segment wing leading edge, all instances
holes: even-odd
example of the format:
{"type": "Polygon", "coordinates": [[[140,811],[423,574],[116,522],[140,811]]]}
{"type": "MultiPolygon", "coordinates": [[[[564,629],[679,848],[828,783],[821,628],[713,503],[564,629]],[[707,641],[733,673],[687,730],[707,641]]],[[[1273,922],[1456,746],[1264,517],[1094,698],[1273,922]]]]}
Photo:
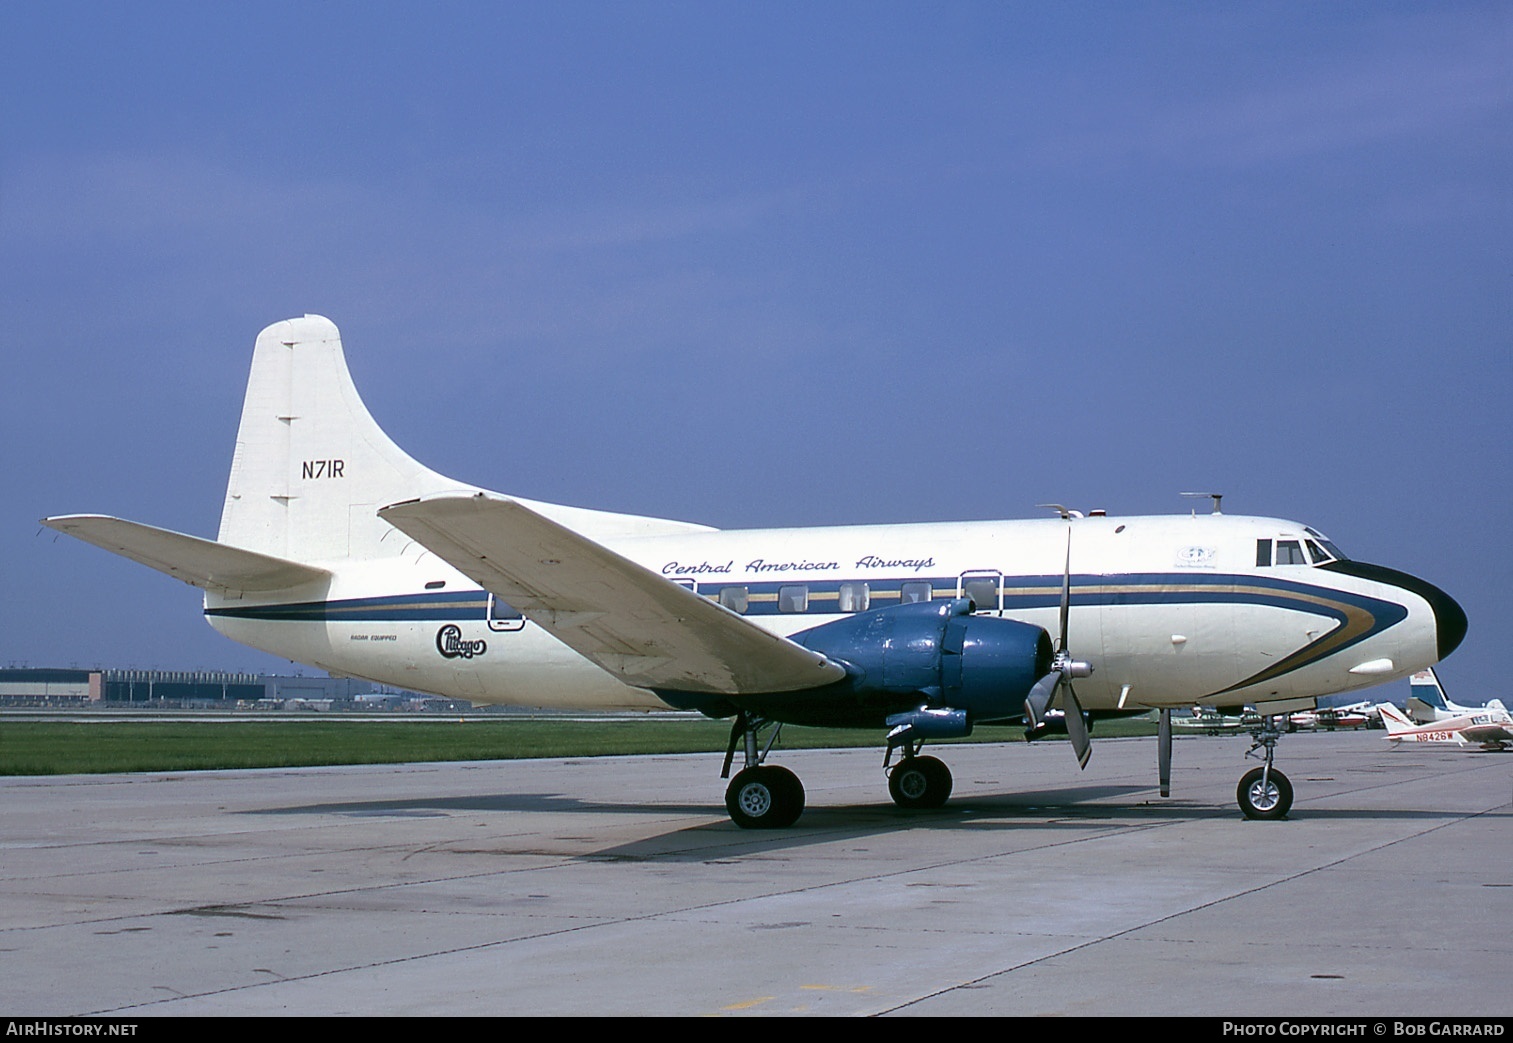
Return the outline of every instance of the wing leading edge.
{"type": "Polygon", "coordinates": [[[480,495],[443,494],[383,507],[378,515],[618,679],[633,686],[729,695],[787,692],[822,686],[846,677],[845,669],[827,657],[763,629],[707,599],[512,500],[480,495]]]}

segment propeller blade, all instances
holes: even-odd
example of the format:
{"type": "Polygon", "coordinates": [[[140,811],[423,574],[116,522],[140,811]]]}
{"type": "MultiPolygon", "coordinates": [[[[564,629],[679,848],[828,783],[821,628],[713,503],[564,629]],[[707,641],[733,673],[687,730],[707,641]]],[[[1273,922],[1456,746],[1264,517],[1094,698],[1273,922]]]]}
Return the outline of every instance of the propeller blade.
{"type": "Polygon", "coordinates": [[[1091,756],[1091,742],[1082,708],[1070,683],[1066,683],[1063,706],[1068,735],[1079,763],[1080,769],[1085,770],[1091,756]]]}
{"type": "Polygon", "coordinates": [[[1170,781],[1172,746],[1171,708],[1162,708],[1159,712],[1158,737],[1158,770],[1161,796],[1170,797],[1170,781]]]}
{"type": "Polygon", "coordinates": [[[1069,525],[1068,531],[1067,546],[1060,603],[1060,636],[1057,650],[1064,653],[1068,651],[1069,602],[1071,530],[1069,525]]]}
{"type": "Polygon", "coordinates": [[[1049,706],[1057,685],[1061,679],[1061,672],[1057,670],[1043,676],[1035,685],[1025,700],[1024,709],[1029,729],[1038,731],[1043,725],[1045,712],[1049,706]]]}
{"type": "Polygon", "coordinates": [[[1087,677],[1093,670],[1089,664],[1070,659],[1068,638],[1070,597],[1070,565],[1071,529],[1069,524],[1059,612],[1060,636],[1052,671],[1039,679],[1026,697],[1024,705],[1024,715],[1031,731],[1038,731],[1043,725],[1045,713],[1052,703],[1059,686],[1064,685],[1065,691],[1062,703],[1067,733],[1081,768],[1085,770],[1091,754],[1090,736],[1081,705],[1070,683],[1072,677],[1087,677]]]}

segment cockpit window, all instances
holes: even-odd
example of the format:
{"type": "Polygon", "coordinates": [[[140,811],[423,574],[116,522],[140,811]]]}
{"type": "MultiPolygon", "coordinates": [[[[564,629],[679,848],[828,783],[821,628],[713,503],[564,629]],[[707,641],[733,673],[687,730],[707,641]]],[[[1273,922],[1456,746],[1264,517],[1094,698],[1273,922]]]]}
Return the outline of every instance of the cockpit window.
{"type": "Polygon", "coordinates": [[[1304,565],[1308,563],[1299,541],[1295,540],[1278,540],[1276,544],[1275,564],[1279,566],[1286,565],[1304,565]]]}
{"type": "Polygon", "coordinates": [[[1305,526],[1304,530],[1307,535],[1313,537],[1313,541],[1309,543],[1310,551],[1314,552],[1315,562],[1319,563],[1321,559],[1317,552],[1318,548],[1322,548],[1323,554],[1323,560],[1348,560],[1347,556],[1343,554],[1336,545],[1317,530],[1309,526],[1305,526]]]}
{"type": "Polygon", "coordinates": [[[1256,567],[1309,564],[1320,565],[1346,558],[1335,545],[1310,528],[1305,527],[1305,531],[1315,537],[1311,539],[1258,539],[1256,546],[1256,567]],[[1273,544],[1276,552],[1273,558],[1273,544]]]}

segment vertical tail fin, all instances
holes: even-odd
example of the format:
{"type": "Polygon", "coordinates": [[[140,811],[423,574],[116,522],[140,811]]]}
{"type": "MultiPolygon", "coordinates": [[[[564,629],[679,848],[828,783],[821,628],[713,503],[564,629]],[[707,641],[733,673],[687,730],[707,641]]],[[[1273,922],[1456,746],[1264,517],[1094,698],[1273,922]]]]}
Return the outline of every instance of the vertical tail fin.
{"type": "Polygon", "coordinates": [[[1405,717],[1394,704],[1384,703],[1377,707],[1383,722],[1390,736],[1398,735],[1413,729],[1413,723],[1405,717]]]}
{"type": "Polygon", "coordinates": [[[1430,668],[1413,674],[1410,679],[1410,689],[1412,697],[1437,710],[1448,710],[1448,704],[1442,687],[1434,670],[1430,668]]]}
{"type": "Polygon", "coordinates": [[[257,337],[218,538],[229,545],[302,562],[398,555],[403,543],[376,515],[377,508],[393,501],[440,491],[474,489],[423,467],[386,436],[365,407],[351,379],[336,326],[323,316],[310,315],[269,325],[257,337]]]}
{"type": "MultiPolygon", "coordinates": [[[[400,501],[449,492],[465,494],[484,490],[434,472],[413,459],[384,433],[365,406],[350,376],[337,326],[322,316],[308,315],[267,326],[257,337],[218,538],[223,544],[301,563],[397,557],[412,543],[376,515],[379,508],[400,501]]],[[[708,530],[703,525],[584,509],[520,499],[529,508],[594,539],[708,530]]]]}

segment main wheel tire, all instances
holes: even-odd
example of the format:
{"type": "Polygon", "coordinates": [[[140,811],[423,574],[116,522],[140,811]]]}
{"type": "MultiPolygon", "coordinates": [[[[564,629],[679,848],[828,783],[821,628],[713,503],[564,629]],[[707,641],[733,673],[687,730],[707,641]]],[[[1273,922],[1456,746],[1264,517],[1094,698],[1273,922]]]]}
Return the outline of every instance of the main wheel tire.
{"type": "Polygon", "coordinates": [[[1237,799],[1241,809],[1248,819],[1275,820],[1285,818],[1293,803],[1293,790],[1286,776],[1274,768],[1267,774],[1264,768],[1253,768],[1242,776],[1237,789],[1237,799]]]}
{"type": "Polygon", "coordinates": [[[804,809],[805,795],[802,783],[793,772],[778,766],[758,766],[742,770],[731,780],[726,792],[726,807],[733,822],[743,828],[785,828],[796,822],[804,809]]]}
{"type": "Polygon", "coordinates": [[[946,802],[952,792],[952,776],[947,766],[938,759],[931,757],[911,757],[901,762],[889,773],[889,793],[898,806],[906,808],[938,808],[946,802]]]}

